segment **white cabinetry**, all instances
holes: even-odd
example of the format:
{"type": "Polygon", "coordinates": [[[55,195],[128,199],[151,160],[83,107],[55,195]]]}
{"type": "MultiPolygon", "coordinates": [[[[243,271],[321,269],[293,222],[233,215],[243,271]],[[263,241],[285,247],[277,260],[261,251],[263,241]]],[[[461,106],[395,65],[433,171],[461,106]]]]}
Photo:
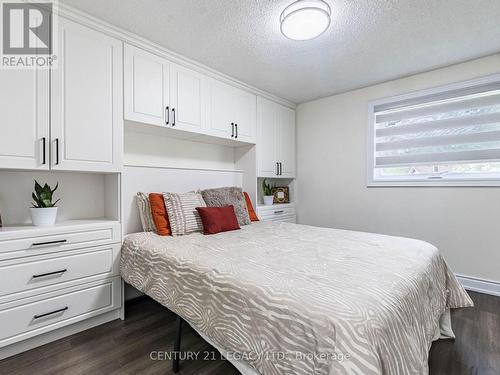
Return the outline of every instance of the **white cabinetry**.
{"type": "Polygon", "coordinates": [[[257,215],[260,221],[266,221],[285,222],[296,223],[296,211],[295,204],[291,203],[287,204],[276,204],[268,206],[257,206],[257,215]]]}
{"type": "Polygon", "coordinates": [[[211,80],[210,89],[210,109],[209,134],[238,141],[249,143],[255,143],[256,137],[256,95],[252,94],[229,85],[215,80],[211,80]]]}
{"type": "Polygon", "coordinates": [[[59,26],[59,52],[61,56],[58,67],[52,71],[51,93],[52,97],[51,139],[52,159],[52,168],[59,170],[110,172],[120,171],[121,164],[123,128],[122,105],[122,42],[68,20],[60,19],[59,26]]]}
{"type": "Polygon", "coordinates": [[[169,116],[169,81],[169,63],[165,60],[158,56],[125,44],[124,51],[124,117],[128,120],[161,126],[168,125],[167,121],[169,116]]]}
{"type": "Polygon", "coordinates": [[[0,334],[0,359],[35,345],[24,341],[54,330],[96,316],[107,313],[109,320],[119,318],[121,303],[121,282],[119,277],[120,225],[117,221],[83,221],[60,223],[53,227],[5,227],[0,230],[0,283],[3,287],[0,293],[0,326],[4,328],[0,334]],[[17,349],[8,345],[18,343],[17,349]]]}
{"type": "Polygon", "coordinates": [[[272,177],[295,178],[295,111],[266,99],[258,98],[257,115],[258,119],[257,124],[257,148],[258,170],[258,177],[272,177]]]}
{"type": "Polygon", "coordinates": [[[0,112],[1,116],[0,127],[0,168],[23,169],[49,169],[48,153],[49,133],[49,71],[35,70],[0,70],[0,112]]]}
{"type": "Polygon", "coordinates": [[[157,55],[129,45],[125,45],[124,60],[125,109],[124,116],[126,120],[202,134],[206,123],[206,78],[201,74],[173,63],[157,55]]]}
{"type": "Polygon", "coordinates": [[[58,67],[50,72],[51,82],[49,86],[49,72],[41,70],[4,70],[0,72],[0,81],[2,89],[0,95],[1,130],[0,145],[0,168],[17,169],[51,169],[73,171],[113,172],[121,169],[122,141],[122,42],[60,17],[58,41],[60,43],[58,67]]]}

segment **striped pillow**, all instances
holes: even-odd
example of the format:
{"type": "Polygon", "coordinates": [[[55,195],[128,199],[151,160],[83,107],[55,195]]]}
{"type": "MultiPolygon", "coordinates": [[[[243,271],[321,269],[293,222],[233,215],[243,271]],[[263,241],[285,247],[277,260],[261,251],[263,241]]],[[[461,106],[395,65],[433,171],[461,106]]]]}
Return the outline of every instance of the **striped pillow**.
{"type": "Polygon", "coordinates": [[[139,211],[140,218],[142,226],[144,232],[156,232],[156,227],[152,217],[149,199],[147,195],[139,191],[136,196],[137,203],[139,211]]]}
{"type": "Polygon", "coordinates": [[[189,192],[184,194],[168,193],[163,193],[168,216],[170,223],[172,234],[174,236],[182,235],[203,230],[203,227],[201,219],[195,207],[207,207],[200,193],[196,192],[189,192]]]}

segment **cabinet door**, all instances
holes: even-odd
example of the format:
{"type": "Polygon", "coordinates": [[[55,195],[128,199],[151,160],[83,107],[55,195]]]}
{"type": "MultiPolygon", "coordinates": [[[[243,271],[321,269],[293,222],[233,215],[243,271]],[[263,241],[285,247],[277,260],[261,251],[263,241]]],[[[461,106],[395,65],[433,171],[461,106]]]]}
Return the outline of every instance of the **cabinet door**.
{"type": "Polygon", "coordinates": [[[161,126],[168,125],[169,115],[167,106],[169,106],[169,63],[160,57],[132,46],[125,45],[124,50],[124,116],[126,120],[161,126]]]}
{"type": "Polygon", "coordinates": [[[1,133],[0,138],[0,168],[29,169],[49,169],[49,74],[47,70],[29,69],[31,70],[0,70],[0,113],[2,117],[0,124],[1,133]]]}
{"type": "Polygon", "coordinates": [[[58,68],[52,72],[52,122],[51,127],[52,169],[65,170],[105,172],[112,172],[121,170],[121,162],[123,130],[123,113],[122,103],[123,99],[122,80],[122,42],[91,29],[61,18],[59,25],[60,58],[58,68]]]}
{"type": "Polygon", "coordinates": [[[233,104],[232,87],[223,83],[212,80],[210,86],[210,117],[208,133],[215,136],[228,138],[232,138],[232,128],[231,124],[235,122],[232,109],[233,104]]]}
{"type": "Polygon", "coordinates": [[[281,162],[281,177],[287,177],[291,178],[295,177],[295,111],[286,107],[278,106],[278,161],[281,162]]]}
{"type": "Polygon", "coordinates": [[[205,111],[207,93],[206,92],[206,80],[204,76],[193,71],[171,63],[170,78],[171,114],[172,118],[170,124],[172,128],[199,133],[202,133],[206,124],[206,109],[205,111]]]}
{"type": "Polygon", "coordinates": [[[232,98],[234,103],[232,107],[234,115],[233,121],[237,124],[237,133],[236,131],[237,140],[250,143],[255,143],[256,135],[256,95],[244,91],[239,89],[233,88],[233,94],[232,98]]]}
{"type": "Polygon", "coordinates": [[[258,170],[258,177],[276,177],[277,175],[278,147],[277,136],[277,112],[276,104],[263,98],[258,98],[257,105],[257,148],[258,170]]]}

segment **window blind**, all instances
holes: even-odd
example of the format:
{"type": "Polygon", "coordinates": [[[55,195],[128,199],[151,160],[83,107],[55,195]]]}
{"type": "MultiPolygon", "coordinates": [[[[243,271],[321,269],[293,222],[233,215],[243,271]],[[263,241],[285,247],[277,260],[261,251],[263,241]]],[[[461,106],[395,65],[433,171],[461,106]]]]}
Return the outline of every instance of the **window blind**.
{"type": "Polygon", "coordinates": [[[500,162],[500,82],[486,84],[457,89],[426,96],[416,97],[401,102],[385,103],[374,107],[375,131],[374,168],[381,168],[420,165],[433,165],[457,163],[500,162]]]}

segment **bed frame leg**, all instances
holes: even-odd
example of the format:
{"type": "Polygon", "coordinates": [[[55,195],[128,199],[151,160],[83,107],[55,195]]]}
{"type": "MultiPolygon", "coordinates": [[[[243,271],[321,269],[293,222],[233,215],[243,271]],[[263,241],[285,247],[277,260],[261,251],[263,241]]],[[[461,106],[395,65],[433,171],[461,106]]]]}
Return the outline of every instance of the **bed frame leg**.
{"type": "Polygon", "coordinates": [[[172,363],[172,369],[174,373],[178,373],[179,369],[180,345],[181,343],[182,325],[183,321],[181,317],[178,315],[176,317],[176,334],[174,344],[174,354],[175,356],[172,363]]]}

